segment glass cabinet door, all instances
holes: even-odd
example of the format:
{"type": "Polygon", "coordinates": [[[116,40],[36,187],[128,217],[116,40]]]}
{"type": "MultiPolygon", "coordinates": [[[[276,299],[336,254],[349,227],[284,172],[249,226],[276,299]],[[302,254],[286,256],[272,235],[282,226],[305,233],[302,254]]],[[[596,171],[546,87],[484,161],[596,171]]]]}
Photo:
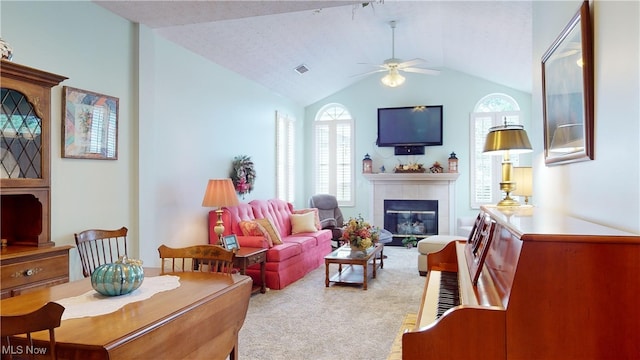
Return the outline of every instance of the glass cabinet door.
{"type": "Polygon", "coordinates": [[[42,179],[44,175],[42,155],[43,147],[42,137],[43,133],[43,123],[41,118],[37,116],[33,106],[21,92],[12,89],[2,88],[1,93],[2,104],[0,114],[0,177],[4,179],[42,179]]]}

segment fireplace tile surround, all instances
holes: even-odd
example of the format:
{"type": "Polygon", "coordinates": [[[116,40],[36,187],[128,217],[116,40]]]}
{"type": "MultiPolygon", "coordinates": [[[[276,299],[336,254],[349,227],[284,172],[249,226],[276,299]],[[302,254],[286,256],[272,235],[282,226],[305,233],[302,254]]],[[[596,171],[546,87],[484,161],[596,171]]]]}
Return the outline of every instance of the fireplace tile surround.
{"type": "Polygon", "coordinates": [[[455,233],[455,181],[459,178],[459,173],[376,173],[374,174],[362,174],[370,183],[371,188],[369,206],[372,211],[372,223],[382,227],[384,223],[384,200],[438,200],[438,233],[442,235],[450,235],[455,233]]]}

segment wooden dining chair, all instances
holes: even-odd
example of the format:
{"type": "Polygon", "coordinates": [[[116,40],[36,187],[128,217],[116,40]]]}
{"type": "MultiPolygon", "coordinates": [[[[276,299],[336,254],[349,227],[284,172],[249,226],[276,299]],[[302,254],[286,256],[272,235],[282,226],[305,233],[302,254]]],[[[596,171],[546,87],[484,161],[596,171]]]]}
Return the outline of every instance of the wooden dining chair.
{"type": "Polygon", "coordinates": [[[80,256],[82,267],[84,277],[90,277],[94,270],[101,265],[108,263],[113,263],[121,257],[127,255],[127,235],[128,229],[125,227],[115,230],[105,230],[95,229],[87,230],[74,234],[78,252],[80,256]]]}
{"type": "Polygon", "coordinates": [[[162,264],[162,272],[165,272],[165,268],[170,264],[170,272],[183,272],[187,271],[214,272],[231,274],[233,270],[233,263],[236,253],[232,250],[228,250],[218,245],[198,245],[181,248],[170,248],[162,244],[158,249],[162,264]]]}
{"type": "Polygon", "coordinates": [[[9,355],[8,358],[12,358],[11,353],[18,355],[23,358],[32,354],[34,359],[37,355],[43,355],[48,354],[51,359],[56,359],[55,348],[55,333],[54,329],[60,326],[62,315],[65,309],[62,305],[53,302],[49,302],[39,309],[32,312],[20,315],[2,315],[0,318],[0,323],[2,342],[2,358],[5,359],[5,355],[9,355]],[[45,350],[38,344],[34,345],[31,334],[43,330],[49,330],[49,348],[45,350]],[[26,335],[26,339],[18,338],[10,338],[19,335],[26,335]],[[8,350],[9,354],[5,354],[8,350]]]}

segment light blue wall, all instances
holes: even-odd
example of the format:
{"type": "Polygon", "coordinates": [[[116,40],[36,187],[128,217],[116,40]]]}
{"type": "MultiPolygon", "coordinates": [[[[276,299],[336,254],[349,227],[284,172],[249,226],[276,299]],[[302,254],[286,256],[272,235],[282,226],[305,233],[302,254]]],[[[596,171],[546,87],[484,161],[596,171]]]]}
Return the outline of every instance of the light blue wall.
{"type": "MultiPolygon", "coordinates": [[[[369,208],[370,184],[361,174],[361,161],[366,153],[371,155],[375,171],[379,171],[380,166],[384,165],[388,173],[400,162],[404,163],[416,161],[429,167],[437,160],[446,170],[449,154],[454,151],[459,159],[459,168],[460,176],[455,184],[456,207],[456,216],[472,216],[478,211],[470,208],[469,117],[478,101],[488,94],[495,93],[504,93],[512,97],[519,103],[522,113],[522,124],[528,129],[530,124],[531,102],[530,94],[510,88],[459,72],[445,69],[438,76],[406,74],[407,81],[401,87],[387,88],[380,83],[380,74],[371,75],[359,82],[305,108],[307,155],[306,166],[308,173],[312,172],[312,123],[318,111],[327,103],[340,103],[348,109],[355,120],[356,146],[355,150],[356,192],[356,203],[354,207],[342,207],[347,216],[356,216],[361,213],[365,218],[371,218],[373,210],[369,208]],[[411,106],[414,105],[443,105],[444,119],[444,137],[442,146],[425,147],[425,155],[395,156],[393,148],[375,146],[377,134],[377,109],[384,107],[411,106]]],[[[313,193],[312,181],[308,181],[306,190],[313,193]]]]}
{"type": "Polygon", "coordinates": [[[543,157],[541,76],[540,61],[543,54],[578,10],[582,2],[577,0],[561,2],[533,2],[533,31],[534,81],[532,114],[534,157],[534,195],[538,205],[557,209],[571,215],[640,234],[640,27],[640,3],[636,1],[595,1],[590,3],[594,38],[595,160],[551,167],[545,166],[543,157]]]}
{"type": "MultiPolygon", "coordinates": [[[[133,28],[130,22],[105,11],[90,2],[25,2],[1,1],[1,37],[12,46],[14,51],[13,61],[25,65],[65,76],[70,78],[52,89],[51,128],[51,238],[58,245],[74,245],[73,233],[90,228],[116,228],[127,226],[131,231],[134,257],[138,254],[136,185],[137,171],[135,167],[137,140],[135,89],[135,71],[132,60],[134,55],[133,28]],[[61,142],[62,86],[69,86],[105,94],[119,98],[118,161],[73,159],[61,159],[61,142]]],[[[71,252],[71,278],[81,277],[81,269],[78,256],[74,248],[71,252]]]]}
{"type": "MultiPolygon", "coordinates": [[[[311,141],[309,129],[303,129],[323,103],[337,101],[350,108],[356,120],[356,142],[357,204],[347,213],[367,215],[368,185],[360,175],[359,162],[366,152],[373,155],[377,168],[383,159],[390,169],[396,162],[389,149],[375,150],[376,107],[442,103],[445,107],[445,146],[427,149],[425,157],[413,159],[428,164],[436,160],[444,163],[452,150],[459,154],[461,174],[456,186],[458,217],[468,211],[468,114],[479,99],[490,92],[504,92],[516,98],[525,113],[525,124],[534,146],[535,199],[539,205],[562,208],[565,212],[640,233],[640,150],[639,27],[640,5],[636,2],[595,2],[596,161],[548,168],[541,162],[542,138],[539,58],[579,6],[579,2],[534,2],[533,99],[529,105],[528,95],[449,70],[436,77],[408,76],[406,85],[398,89],[384,89],[373,76],[306,108],[234,74],[154,35],[148,28],[140,28],[88,1],[48,2],[0,2],[0,36],[14,47],[14,62],[70,77],[62,84],[118,97],[120,101],[118,161],[63,159],[60,154],[61,86],[52,89],[52,193],[52,240],[61,245],[74,243],[73,233],[86,228],[129,227],[135,254],[151,265],[157,260],[156,245],[206,242],[206,209],[200,206],[207,178],[227,177],[233,156],[247,154],[255,160],[258,173],[257,189],[244,200],[272,197],[275,193],[275,111],[282,111],[297,119],[299,165],[296,207],[303,207],[312,191],[306,174],[311,167],[311,141]]],[[[72,250],[72,278],[81,277],[77,254],[72,250]]]]}
{"type": "MultiPolygon", "coordinates": [[[[52,96],[52,174],[51,225],[52,240],[59,245],[74,245],[73,233],[84,229],[128,227],[134,255],[142,258],[148,266],[159,262],[156,249],[160,243],[171,245],[207,242],[207,213],[211,209],[200,207],[207,179],[228,177],[233,157],[242,154],[250,155],[255,162],[258,177],[255,190],[244,199],[275,197],[275,112],[280,111],[297,119],[297,133],[302,138],[303,108],[263,87],[255,84],[153,34],[151,30],[137,26],[90,2],[23,2],[1,1],[1,37],[14,47],[14,62],[63,75],[70,79],[61,84],[119,97],[118,161],[62,159],[60,151],[61,103],[61,86],[54,88],[52,96]]],[[[78,254],[72,250],[70,267],[73,280],[81,276],[78,254]]],[[[297,191],[299,200],[305,197],[301,187],[297,191]]],[[[303,179],[303,169],[298,169],[298,178],[303,179]]]]}

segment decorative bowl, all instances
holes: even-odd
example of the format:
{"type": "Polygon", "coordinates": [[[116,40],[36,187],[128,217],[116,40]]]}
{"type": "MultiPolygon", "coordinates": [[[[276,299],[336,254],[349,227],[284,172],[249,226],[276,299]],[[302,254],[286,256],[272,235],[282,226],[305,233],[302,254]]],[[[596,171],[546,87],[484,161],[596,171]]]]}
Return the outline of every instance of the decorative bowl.
{"type": "Polygon", "coordinates": [[[113,263],[104,264],[95,269],[91,276],[91,283],[93,288],[99,293],[106,296],[118,296],[130,293],[140,287],[144,279],[144,272],[141,260],[129,259],[123,255],[120,259],[113,263]]]}

